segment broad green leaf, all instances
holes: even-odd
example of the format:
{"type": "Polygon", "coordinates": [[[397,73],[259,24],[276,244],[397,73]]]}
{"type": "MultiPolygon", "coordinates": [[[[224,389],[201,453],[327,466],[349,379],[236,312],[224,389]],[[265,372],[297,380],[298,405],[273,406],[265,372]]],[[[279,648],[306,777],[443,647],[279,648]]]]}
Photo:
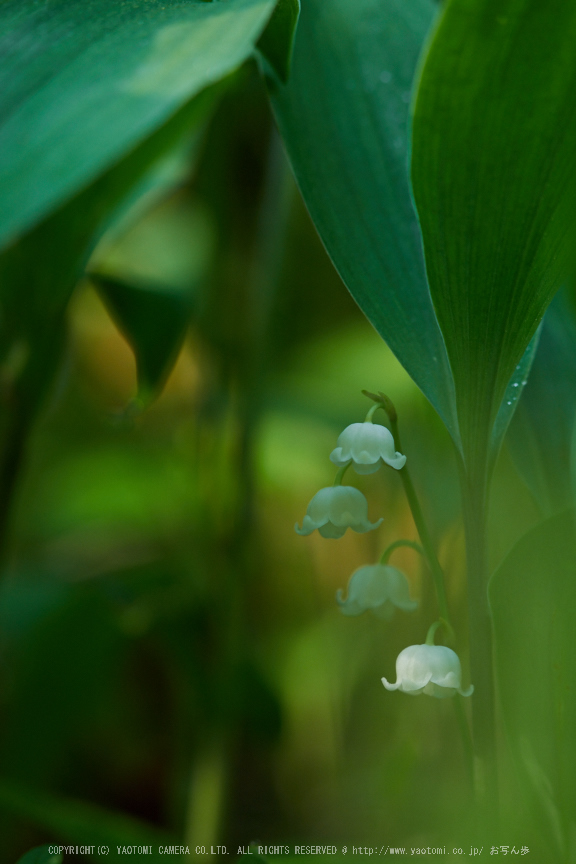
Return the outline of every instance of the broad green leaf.
{"type": "Polygon", "coordinates": [[[18,860],[17,864],[62,864],[62,854],[55,854],[50,851],[51,847],[47,845],[34,848],[28,852],[18,860]]]}
{"type": "Polygon", "coordinates": [[[43,4],[32,0],[8,0],[0,5],[0,29],[3,45],[0,66],[0,246],[5,245],[86,186],[162,125],[197,93],[228,74],[251,54],[274,7],[274,0],[230,0],[208,3],[197,0],[134,0],[128,4],[110,0],[60,0],[43,4]]]}
{"type": "Polygon", "coordinates": [[[562,293],[555,298],[545,316],[539,345],[531,373],[510,428],[507,439],[514,461],[544,514],[549,515],[567,507],[571,502],[571,459],[572,439],[576,414],[576,317],[568,298],[562,293]]]}
{"type": "Polygon", "coordinates": [[[338,271],[360,307],[443,418],[456,442],[458,438],[451,371],[426,282],[419,229],[410,194],[407,163],[409,129],[408,116],[412,82],[420,50],[434,15],[435,5],[427,0],[304,0],[295,40],[292,68],[287,87],[273,86],[271,97],[279,125],[302,194],[322,239],[338,271]]]}
{"type": "Polygon", "coordinates": [[[190,291],[181,290],[154,285],[134,285],[91,273],[91,279],[96,285],[118,327],[134,351],[136,359],[139,395],[143,401],[147,401],[160,390],[171,370],[182,346],[191,315],[193,298],[190,291]]]}
{"type": "Polygon", "coordinates": [[[427,272],[434,304],[454,374],[461,434],[469,456],[486,449],[490,431],[509,381],[560,282],[567,256],[564,249],[573,215],[576,137],[576,51],[576,5],[560,0],[448,0],[422,70],[413,123],[412,175],[414,194],[423,234],[427,272]]]}
{"type": "MultiPolygon", "coordinates": [[[[96,846],[91,857],[101,860],[97,852],[98,846],[107,846],[116,852],[115,846],[151,846],[151,854],[146,854],[145,860],[157,864],[166,858],[158,852],[159,846],[177,845],[177,839],[163,831],[124,814],[109,811],[101,807],[76,800],[57,797],[2,779],[0,783],[0,808],[10,813],[30,820],[54,833],[63,844],[96,846]]],[[[181,856],[172,856],[176,860],[183,860],[181,856]]]]}
{"type": "Polygon", "coordinates": [[[574,625],[574,611],[576,607],[576,540],[574,514],[568,510],[541,523],[522,538],[494,574],[489,589],[494,625],[496,666],[502,711],[509,742],[524,788],[530,791],[559,854],[550,849],[551,860],[574,860],[566,855],[570,823],[576,821],[576,743],[573,735],[576,724],[576,629],[574,625]]]}
{"type": "Polygon", "coordinates": [[[279,0],[268,23],[257,44],[257,48],[260,53],[268,62],[281,81],[287,83],[291,65],[294,38],[300,12],[300,0],[279,0]]]}

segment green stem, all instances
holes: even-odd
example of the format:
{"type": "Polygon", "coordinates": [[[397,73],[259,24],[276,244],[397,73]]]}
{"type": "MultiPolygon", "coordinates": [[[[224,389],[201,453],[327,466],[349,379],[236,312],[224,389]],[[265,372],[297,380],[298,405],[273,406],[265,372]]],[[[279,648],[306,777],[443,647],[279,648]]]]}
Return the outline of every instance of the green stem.
{"type": "Polygon", "coordinates": [[[383,553],[379,562],[384,565],[388,564],[391,555],[397,548],[404,547],[411,548],[418,552],[426,559],[426,555],[421,545],[415,541],[405,540],[398,540],[390,544],[383,553]]]}
{"type": "MultiPolygon", "coordinates": [[[[191,775],[187,806],[186,831],[186,844],[191,850],[201,846],[210,851],[213,844],[217,845],[222,827],[222,822],[229,768],[228,751],[227,742],[218,739],[203,747],[191,775]]],[[[208,851],[201,858],[209,855],[208,851]]]]}
{"type": "MultiPolygon", "coordinates": [[[[434,582],[440,616],[450,623],[444,580],[444,573],[438,560],[432,540],[414,487],[406,464],[399,472],[411,511],[434,582]]],[[[394,412],[388,412],[390,424],[396,447],[399,452],[403,452],[399,433],[397,417],[394,412]]]]}
{"type": "MultiPolygon", "coordinates": [[[[401,478],[416,527],[421,540],[424,553],[433,577],[440,614],[450,635],[455,636],[450,621],[444,582],[444,574],[440,564],[415,490],[406,464],[400,471],[401,478]]],[[[475,760],[470,730],[464,711],[461,699],[456,697],[456,714],[462,741],[468,776],[473,787],[475,782],[475,760]]],[[[380,407],[387,413],[396,448],[399,452],[403,452],[399,431],[397,413],[391,400],[382,393],[375,395],[367,391],[362,392],[377,403],[369,413],[371,418],[376,409],[380,407]]],[[[386,550],[384,555],[390,554],[397,545],[406,545],[411,541],[398,541],[386,550]]],[[[429,631],[432,630],[432,636],[441,622],[436,622],[429,631]]],[[[413,545],[420,550],[419,543],[413,545]]],[[[474,673],[472,669],[472,679],[474,682],[474,673]]]]}
{"type": "MultiPolygon", "coordinates": [[[[487,485],[484,473],[480,471],[467,471],[461,466],[461,474],[464,526],[466,541],[468,584],[470,656],[471,679],[475,689],[472,704],[472,722],[476,787],[476,792],[484,817],[491,821],[497,810],[497,783],[492,630],[487,591],[488,575],[486,547],[487,485]]],[[[482,460],[478,460],[476,464],[482,464],[482,460]]]]}
{"type": "Polygon", "coordinates": [[[333,485],[335,487],[341,485],[344,476],[346,472],[352,463],[353,460],[351,460],[348,462],[339,469],[334,480],[333,485]]]}
{"type": "Polygon", "coordinates": [[[373,422],[373,417],[376,411],[383,406],[379,404],[374,404],[368,411],[364,422],[373,422]]]}
{"type": "Polygon", "coordinates": [[[447,623],[441,619],[436,621],[429,627],[425,641],[426,646],[431,646],[435,644],[434,639],[437,629],[447,623]]]}

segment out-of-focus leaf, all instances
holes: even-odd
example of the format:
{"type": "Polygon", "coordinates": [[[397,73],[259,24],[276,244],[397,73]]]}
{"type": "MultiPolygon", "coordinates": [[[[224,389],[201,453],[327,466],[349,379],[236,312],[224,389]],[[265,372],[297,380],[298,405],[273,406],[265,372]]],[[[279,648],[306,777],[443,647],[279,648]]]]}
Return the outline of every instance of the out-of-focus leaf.
{"type": "Polygon", "coordinates": [[[34,414],[58,364],[63,338],[65,309],[72,291],[83,272],[94,246],[108,225],[116,209],[122,206],[132,190],[174,146],[178,145],[205,117],[219,89],[217,85],[190,102],[164,126],[87,189],[63,206],[19,241],[4,251],[0,257],[0,279],[2,286],[2,309],[5,330],[3,349],[7,354],[20,346],[24,358],[17,383],[17,413],[22,412],[29,417],[34,414]]]}
{"type": "Polygon", "coordinates": [[[430,288],[455,378],[460,429],[466,452],[477,454],[488,446],[489,434],[514,369],[522,357],[560,281],[567,259],[565,244],[573,217],[576,137],[576,54],[573,49],[576,32],[576,5],[559,0],[544,4],[536,0],[450,0],[445,7],[422,71],[413,124],[412,173],[414,192],[422,229],[430,288]]]}
{"type": "MultiPolygon", "coordinates": [[[[107,846],[115,852],[115,846],[144,846],[151,847],[144,860],[157,864],[166,857],[158,852],[159,846],[177,845],[177,841],[170,835],[126,815],[106,810],[98,806],[76,800],[54,797],[3,779],[0,782],[0,808],[19,816],[29,819],[51,831],[64,843],[95,847],[91,857],[101,860],[97,851],[99,846],[107,846]]],[[[184,860],[178,854],[175,860],[184,860]]]]}
{"type": "Polygon", "coordinates": [[[551,838],[560,850],[559,860],[564,861],[570,823],[576,819],[576,744],[574,738],[576,723],[576,631],[573,618],[576,605],[576,548],[574,514],[568,511],[545,520],[523,537],[494,574],[490,586],[490,600],[494,621],[496,665],[502,710],[510,744],[525,788],[530,789],[547,824],[551,838]]]}
{"type": "Polygon", "coordinates": [[[279,0],[268,23],[257,44],[257,49],[270,65],[282,82],[287,83],[290,71],[294,39],[300,11],[300,0],[279,0]]]}
{"type": "Polygon", "coordinates": [[[545,316],[540,340],[532,370],[509,431],[507,440],[516,465],[544,514],[549,515],[568,506],[571,501],[571,458],[572,438],[576,413],[576,318],[569,299],[560,293],[553,301],[545,316]]]}
{"type": "Polygon", "coordinates": [[[128,4],[99,0],[70,0],[54,3],[38,3],[33,0],[8,0],[0,8],[1,56],[0,77],[0,245],[4,245],[89,184],[162,125],[194,95],[225,76],[249,56],[274,7],[274,0],[231,0],[210,4],[197,0],[136,0],[128,4]]]}
{"type": "Polygon", "coordinates": [[[192,297],[190,292],[150,285],[146,286],[137,286],[91,273],[91,278],[96,284],[114,320],[134,351],[136,359],[139,395],[145,401],[160,390],[175,363],[186,333],[192,309],[192,297]]]}
{"type": "Polygon", "coordinates": [[[418,224],[410,196],[407,162],[409,131],[408,113],[412,83],[420,50],[434,15],[434,4],[425,0],[335,0],[308,0],[303,5],[295,41],[292,69],[287,87],[273,86],[272,102],[303,197],[334,264],[364,313],[441,415],[456,442],[458,438],[452,376],[427,285],[418,224]]]}
{"type": "Polygon", "coordinates": [[[51,847],[47,845],[43,845],[35,848],[26,853],[18,860],[17,864],[62,864],[62,854],[55,854],[50,851],[51,847]]]}

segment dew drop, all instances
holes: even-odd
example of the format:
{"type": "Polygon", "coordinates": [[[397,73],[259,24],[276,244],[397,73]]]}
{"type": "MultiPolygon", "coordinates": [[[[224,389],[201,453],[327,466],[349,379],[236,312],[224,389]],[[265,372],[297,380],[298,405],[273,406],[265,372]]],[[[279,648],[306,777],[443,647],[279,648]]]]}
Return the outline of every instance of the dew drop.
{"type": "Polygon", "coordinates": [[[380,78],[381,83],[390,83],[392,76],[390,72],[386,70],[385,70],[380,73],[379,79],[380,78]]]}

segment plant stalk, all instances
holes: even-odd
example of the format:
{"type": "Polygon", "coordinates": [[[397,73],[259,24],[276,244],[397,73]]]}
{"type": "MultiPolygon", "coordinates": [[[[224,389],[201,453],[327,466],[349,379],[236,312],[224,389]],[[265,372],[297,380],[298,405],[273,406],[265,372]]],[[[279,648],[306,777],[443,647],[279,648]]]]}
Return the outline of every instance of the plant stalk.
{"type": "MultiPolygon", "coordinates": [[[[431,537],[409,472],[406,465],[399,471],[405,492],[420,539],[434,582],[440,616],[444,619],[452,631],[444,583],[444,573],[438,560],[433,542],[431,537]]],[[[402,452],[401,442],[399,433],[397,416],[395,411],[390,411],[386,408],[389,417],[391,429],[397,449],[402,452]]]]}
{"type": "Polygon", "coordinates": [[[484,474],[473,469],[467,472],[461,465],[463,512],[466,546],[468,581],[470,661],[471,679],[475,689],[472,699],[472,723],[475,775],[475,789],[481,816],[488,824],[492,824],[497,812],[498,794],[495,729],[495,710],[492,627],[487,594],[488,573],[486,545],[487,485],[484,474]]]}
{"type": "Polygon", "coordinates": [[[474,751],[475,790],[483,829],[495,827],[498,808],[498,780],[496,756],[495,687],[493,667],[492,624],[488,602],[487,522],[488,482],[485,469],[486,460],[469,458],[466,467],[460,463],[460,476],[462,492],[462,509],[466,542],[466,559],[468,575],[468,610],[470,653],[470,674],[474,689],[472,700],[472,736],[474,751]]]}

